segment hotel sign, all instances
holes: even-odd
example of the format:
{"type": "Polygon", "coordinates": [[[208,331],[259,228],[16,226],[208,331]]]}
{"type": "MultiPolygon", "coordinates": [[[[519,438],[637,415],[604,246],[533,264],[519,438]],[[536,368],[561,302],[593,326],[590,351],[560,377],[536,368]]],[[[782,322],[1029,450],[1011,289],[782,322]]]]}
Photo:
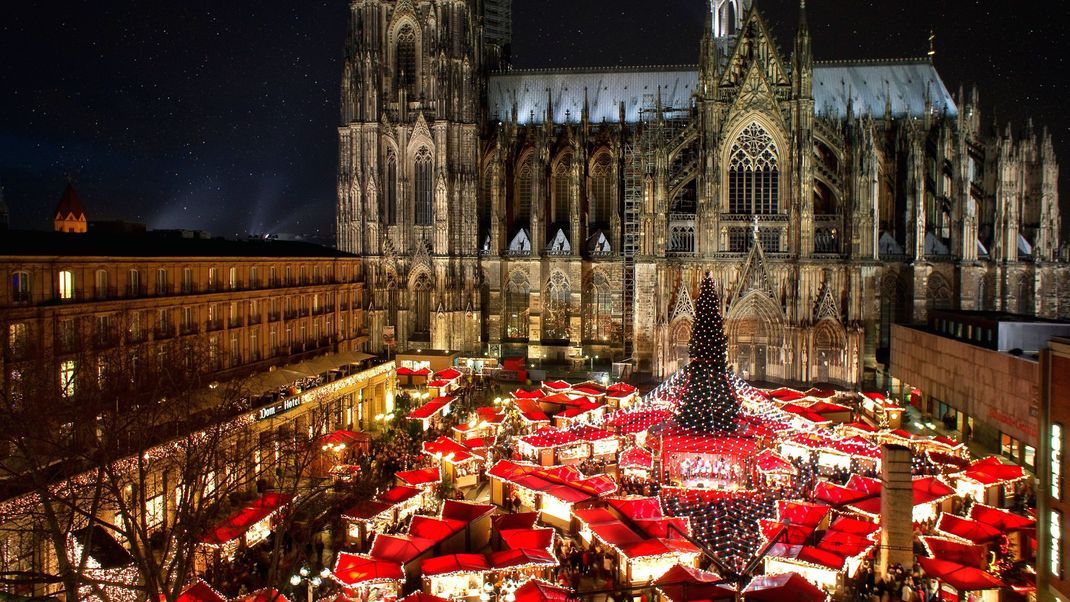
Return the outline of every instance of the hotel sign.
{"type": "Polygon", "coordinates": [[[263,420],[285,413],[302,404],[302,397],[298,396],[283,400],[271,405],[259,409],[256,415],[256,420],[263,420]]]}

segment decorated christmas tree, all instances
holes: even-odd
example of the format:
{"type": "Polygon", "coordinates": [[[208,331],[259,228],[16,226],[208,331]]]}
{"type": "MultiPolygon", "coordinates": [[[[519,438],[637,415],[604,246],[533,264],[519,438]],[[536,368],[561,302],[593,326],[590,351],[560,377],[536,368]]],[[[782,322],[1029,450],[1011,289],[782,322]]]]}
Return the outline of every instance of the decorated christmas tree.
{"type": "Polygon", "coordinates": [[[701,284],[700,293],[695,306],[695,321],[689,346],[690,361],[685,370],[684,392],[676,413],[676,423],[692,431],[708,433],[735,431],[739,403],[727,367],[727,337],[724,332],[723,319],[720,312],[719,301],[712,278],[707,273],[701,284]]]}

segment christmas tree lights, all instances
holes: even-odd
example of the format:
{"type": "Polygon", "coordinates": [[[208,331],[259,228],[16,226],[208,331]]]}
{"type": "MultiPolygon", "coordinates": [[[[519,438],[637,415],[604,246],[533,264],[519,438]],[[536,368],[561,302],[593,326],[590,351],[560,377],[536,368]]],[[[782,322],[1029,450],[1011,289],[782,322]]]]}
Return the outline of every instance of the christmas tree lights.
{"type": "Polygon", "coordinates": [[[696,316],[689,347],[690,361],[686,368],[684,390],[676,415],[677,422],[690,430],[704,433],[729,432],[736,430],[736,420],[740,405],[727,366],[727,340],[719,305],[719,299],[711,276],[707,273],[702,282],[696,305],[696,316]]]}

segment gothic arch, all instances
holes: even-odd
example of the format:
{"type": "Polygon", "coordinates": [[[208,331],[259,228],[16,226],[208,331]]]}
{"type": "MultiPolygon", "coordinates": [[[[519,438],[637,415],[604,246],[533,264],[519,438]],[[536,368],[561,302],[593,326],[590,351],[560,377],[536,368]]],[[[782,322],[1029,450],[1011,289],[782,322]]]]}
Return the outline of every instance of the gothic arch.
{"type": "Polygon", "coordinates": [[[419,94],[422,90],[421,79],[420,75],[423,70],[423,31],[411,9],[399,8],[394,14],[388,30],[388,45],[387,62],[393,77],[393,89],[398,90],[404,87],[410,87],[410,93],[419,94]],[[407,62],[415,69],[415,73],[405,74],[406,82],[402,82],[402,74],[399,69],[399,62],[407,62]],[[408,54],[411,50],[411,61],[408,54]]]}
{"type": "Polygon", "coordinates": [[[614,322],[613,299],[613,291],[608,276],[601,270],[593,270],[585,283],[583,296],[584,300],[584,339],[593,342],[607,342],[615,340],[617,330],[614,322]]]}
{"type": "Polygon", "coordinates": [[[409,288],[412,299],[411,307],[414,338],[418,340],[430,340],[430,318],[433,311],[432,304],[432,294],[434,287],[432,275],[425,269],[419,269],[410,274],[409,288]]]}
{"type": "Polygon", "coordinates": [[[940,309],[951,309],[953,306],[953,290],[947,278],[937,272],[932,272],[927,279],[926,292],[926,304],[927,310],[940,309]]]}
{"type": "Polygon", "coordinates": [[[1028,315],[1032,315],[1036,313],[1035,300],[1035,283],[1032,275],[1028,273],[1018,275],[1015,291],[1018,301],[1018,313],[1028,315]]]}
{"type": "Polygon", "coordinates": [[[846,330],[838,320],[827,318],[818,322],[813,331],[813,354],[811,376],[819,381],[828,382],[833,379],[843,380],[843,370],[846,358],[847,342],[846,330]]]}
{"type": "Polygon", "coordinates": [[[411,162],[412,168],[410,172],[412,175],[413,223],[418,226],[428,226],[433,223],[434,203],[436,187],[434,175],[434,161],[433,154],[429,147],[424,145],[419,147],[417,151],[412,155],[411,162]]]}
{"type": "Polygon", "coordinates": [[[616,180],[615,175],[616,171],[612,154],[608,148],[604,147],[595,151],[589,160],[588,169],[589,176],[587,190],[587,201],[585,210],[588,223],[597,226],[608,227],[613,216],[616,212],[616,194],[615,196],[616,180]]]}
{"type": "Polygon", "coordinates": [[[759,119],[757,114],[733,128],[732,134],[724,139],[725,143],[722,150],[722,163],[724,171],[722,199],[722,211],[740,214],[783,214],[786,204],[781,201],[785,187],[783,183],[788,164],[788,146],[765,119],[759,119]]]}
{"type": "Polygon", "coordinates": [[[535,204],[535,189],[536,175],[534,165],[534,151],[529,147],[520,153],[517,160],[513,180],[513,192],[508,210],[510,223],[510,236],[518,229],[523,228],[530,231],[532,214],[532,210],[535,204]]]}
{"type": "Polygon", "coordinates": [[[517,269],[510,274],[505,290],[504,299],[504,339],[527,339],[529,335],[529,302],[530,284],[526,274],[523,270],[517,269]]]}
{"type": "Polygon", "coordinates": [[[781,350],[784,343],[784,316],[780,307],[767,295],[759,291],[751,291],[734,303],[727,315],[726,326],[729,342],[728,358],[730,364],[735,366],[736,370],[753,378],[763,379],[769,376],[779,376],[774,369],[773,374],[767,369],[781,365],[781,350]]]}
{"type": "Polygon", "coordinates": [[[573,176],[574,154],[570,149],[566,148],[559,153],[552,164],[551,177],[552,185],[550,189],[551,194],[547,196],[549,202],[546,210],[547,224],[552,228],[564,228],[567,233],[573,202],[573,176]]]}
{"type": "Polygon", "coordinates": [[[570,324],[571,316],[571,285],[566,275],[558,270],[554,270],[546,283],[542,338],[550,340],[566,340],[571,338],[570,324]]]}
{"type": "Polygon", "coordinates": [[[689,360],[689,347],[693,326],[692,320],[686,318],[678,318],[671,323],[668,329],[667,354],[668,365],[665,373],[672,373],[685,367],[689,360]]]}
{"type": "MultiPolygon", "coordinates": [[[[789,137],[786,133],[785,125],[779,117],[769,115],[762,111],[740,112],[730,119],[729,123],[725,129],[726,134],[722,139],[722,146],[720,154],[721,164],[727,166],[731,156],[733,144],[744,130],[755,123],[770,136],[786,167],[790,148],[789,137]]],[[[786,169],[781,171],[786,174],[786,169]]]]}

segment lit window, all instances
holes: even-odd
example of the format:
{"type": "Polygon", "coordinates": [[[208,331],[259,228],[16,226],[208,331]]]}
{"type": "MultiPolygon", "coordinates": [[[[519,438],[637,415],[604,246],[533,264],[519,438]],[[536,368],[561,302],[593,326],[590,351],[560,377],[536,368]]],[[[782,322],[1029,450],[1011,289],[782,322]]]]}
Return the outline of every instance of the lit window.
{"type": "Polygon", "coordinates": [[[1050,538],[1050,569],[1052,574],[1057,577],[1062,578],[1062,573],[1061,569],[1062,565],[1062,513],[1057,510],[1051,510],[1049,522],[1050,538]]]}
{"type": "Polygon", "coordinates": [[[74,295],[73,284],[73,275],[71,271],[60,271],[58,275],[58,290],[60,299],[66,300],[73,299],[74,295]]]}
{"type": "Polygon", "coordinates": [[[1061,500],[1061,461],[1063,442],[1062,429],[1061,424],[1053,423],[1051,426],[1050,441],[1051,473],[1051,497],[1056,500],[1061,500]]]}
{"type": "Polygon", "coordinates": [[[12,273],[12,290],[13,300],[19,303],[30,301],[30,278],[27,272],[21,271],[12,273]]]}
{"type": "Polygon", "coordinates": [[[72,397],[75,393],[75,374],[76,366],[74,360],[66,360],[60,363],[59,376],[59,382],[62,395],[67,398],[72,397]]]}

